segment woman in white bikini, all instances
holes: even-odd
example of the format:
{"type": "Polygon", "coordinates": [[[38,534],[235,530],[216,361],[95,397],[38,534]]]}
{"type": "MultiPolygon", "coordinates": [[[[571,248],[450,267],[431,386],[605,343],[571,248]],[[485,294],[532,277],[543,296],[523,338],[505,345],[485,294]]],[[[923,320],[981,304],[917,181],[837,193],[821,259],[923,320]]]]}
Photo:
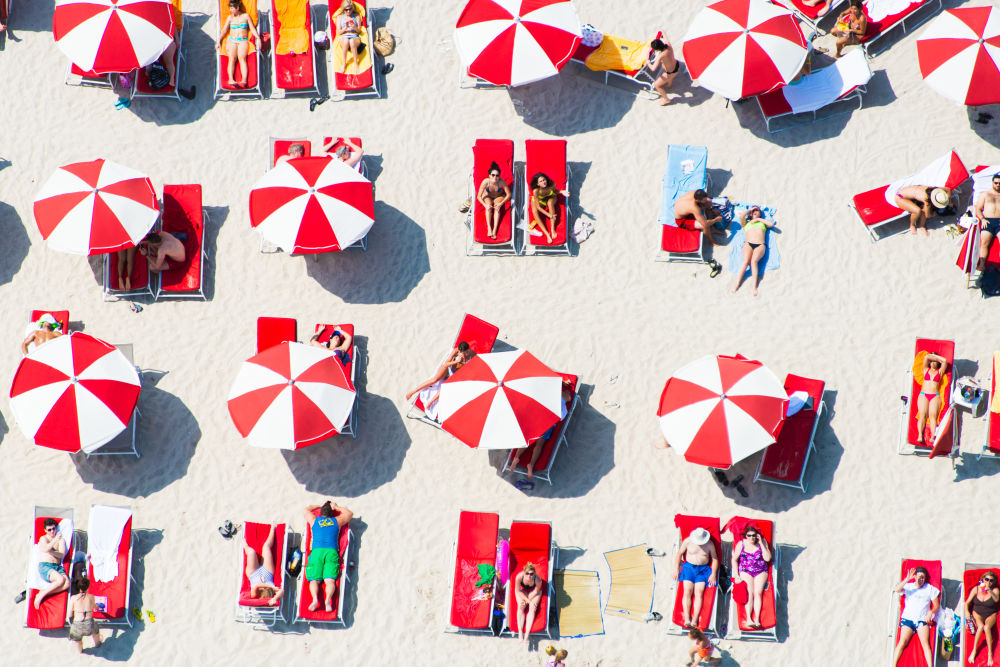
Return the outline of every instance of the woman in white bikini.
{"type": "Polygon", "coordinates": [[[278,603],[282,597],[284,592],[282,588],[275,586],[274,575],[276,566],[274,553],[275,537],[275,526],[271,524],[268,536],[262,546],[262,560],[258,555],[256,551],[248,545],[244,544],[246,563],[245,573],[250,583],[250,597],[255,598],[268,599],[269,604],[273,605],[278,603]]]}

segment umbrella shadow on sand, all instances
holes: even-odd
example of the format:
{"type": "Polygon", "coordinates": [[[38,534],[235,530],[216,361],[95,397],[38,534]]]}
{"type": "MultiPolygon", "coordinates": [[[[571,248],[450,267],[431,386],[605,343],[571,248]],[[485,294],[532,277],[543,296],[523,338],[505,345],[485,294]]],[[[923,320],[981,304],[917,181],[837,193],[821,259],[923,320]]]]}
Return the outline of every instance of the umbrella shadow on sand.
{"type": "Polygon", "coordinates": [[[31,244],[21,219],[14,207],[0,201],[0,238],[3,238],[4,249],[0,263],[0,284],[5,284],[11,281],[20,268],[28,253],[31,244]]]}
{"type": "MultiPolygon", "coordinates": [[[[966,107],[970,127],[975,134],[992,146],[1000,148],[1000,104],[966,107]]],[[[971,169],[974,165],[966,165],[971,169]]]]}
{"type": "Polygon", "coordinates": [[[311,256],[304,257],[308,274],[324,288],[349,303],[381,304],[403,301],[430,270],[425,230],[411,218],[385,202],[375,201],[375,222],[367,236],[367,251],[352,249],[340,252],[320,254],[315,261],[311,256]]]}
{"type": "Polygon", "coordinates": [[[136,443],[141,458],[137,459],[130,454],[86,457],[81,451],[72,457],[81,479],[97,490],[135,498],[148,496],[163,489],[185,475],[201,436],[200,428],[194,416],[179,398],[154,386],[162,374],[155,371],[146,371],[143,377],[143,386],[138,405],[141,414],[137,422],[136,443]]]}
{"type": "Polygon", "coordinates": [[[616,126],[632,106],[636,99],[634,95],[612,89],[568,72],[562,75],[527,85],[507,89],[515,111],[527,125],[555,136],[568,136],[616,126]]]}

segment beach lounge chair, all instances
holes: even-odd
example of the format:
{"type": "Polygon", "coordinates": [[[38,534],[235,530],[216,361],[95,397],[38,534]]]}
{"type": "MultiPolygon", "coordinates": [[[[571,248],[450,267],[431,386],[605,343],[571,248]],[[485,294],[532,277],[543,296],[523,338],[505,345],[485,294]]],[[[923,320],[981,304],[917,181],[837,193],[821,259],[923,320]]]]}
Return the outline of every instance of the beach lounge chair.
{"type": "MultiPolygon", "coordinates": [[[[574,411],[579,400],[577,392],[578,379],[576,375],[563,374],[563,386],[571,390],[572,394],[566,407],[567,411],[566,416],[553,427],[552,435],[546,439],[535,465],[534,477],[546,481],[551,485],[551,471],[561,445],[569,446],[565,436],[574,411]]],[[[511,471],[517,475],[527,475],[526,467],[530,459],[532,447],[516,449],[510,451],[501,472],[511,471]]]]}
{"type": "MultiPolygon", "coordinates": [[[[977,222],[973,220],[966,231],[956,263],[966,276],[966,288],[975,287],[982,272],[979,268],[980,258],[980,247],[982,230],[977,222]]],[[[992,189],[992,176],[1000,171],[1000,165],[979,165],[972,172],[973,192],[969,210],[965,215],[971,215],[972,208],[982,193],[992,189]]],[[[984,270],[991,268],[1000,271],[1000,241],[994,240],[990,245],[987,256],[983,265],[984,270]]]]}
{"type": "MultiPolygon", "coordinates": [[[[252,34],[247,37],[249,44],[249,51],[247,57],[247,74],[245,86],[230,85],[228,77],[228,57],[225,43],[221,49],[217,49],[216,60],[217,65],[215,99],[262,98],[261,81],[262,60],[259,46],[252,34]]],[[[256,26],[259,33],[263,35],[266,31],[257,8],[257,0],[242,0],[244,9],[256,26]]],[[[222,25],[229,13],[227,0],[219,0],[218,21],[216,28],[216,45],[221,34],[222,25]]],[[[238,82],[241,77],[240,66],[238,62],[234,71],[234,77],[238,82]]]]}
{"type": "MultiPolygon", "coordinates": [[[[570,61],[575,65],[575,72],[590,80],[636,94],[657,95],[652,90],[652,85],[655,80],[654,73],[645,66],[652,54],[651,41],[639,42],[605,34],[599,46],[587,46],[581,40],[570,61]]],[[[653,39],[662,38],[662,31],[658,31],[653,39]]]]}
{"type": "Polygon", "coordinates": [[[202,205],[202,186],[198,183],[184,185],[163,185],[161,230],[179,236],[184,235],[181,241],[185,248],[185,261],[179,265],[160,272],[155,297],[156,301],[162,298],[206,298],[203,287],[204,277],[204,261],[206,254],[204,248],[204,223],[207,216],[202,205]]]}
{"type": "Polygon", "coordinates": [[[454,574],[451,581],[449,595],[450,605],[449,622],[444,631],[453,632],[492,633],[492,613],[497,591],[496,578],[486,589],[491,593],[487,595],[475,585],[479,580],[479,565],[495,566],[499,524],[498,513],[460,511],[458,532],[454,547],[454,574]]]}
{"type": "Polygon", "coordinates": [[[813,71],[794,83],[756,97],[768,131],[774,133],[862,108],[863,104],[862,93],[866,92],[866,86],[872,75],[865,53],[860,48],[847,53],[830,66],[813,71]],[[780,118],[786,119],[777,130],[773,124],[780,118]]]}
{"type": "Polygon", "coordinates": [[[518,254],[517,233],[517,211],[515,203],[518,198],[518,188],[514,173],[514,142],[506,139],[477,139],[472,149],[473,155],[473,167],[470,177],[470,194],[472,205],[466,217],[466,225],[469,231],[466,254],[479,256],[490,254],[518,254]],[[488,175],[490,166],[494,161],[500,168],[501,178],[511,189],[511,200],[504,205],[502,219],[497,231],[496,239],[490,238],[487,233],[485,210],[477,197],[479,186],[488,175]]]}
{"type": "MultiPolygon", "coordinates": [[[[942,563],[938,560],[933,561],[913,559],[903,559],[900,568],[900,579],[904,578],[911,568],[922,567],[926,568],[929,574],[928,583],[940,591],[939,601],[941,608],[945,608],[945,595],[942,585],[942,563]]],[[[891,641],[890,652],[891,657],[899,640],[900,621],[905,599],[901,593],[897,593],[893,590],[890,596],[888,635],[891,641]]],[[[896,667],[934,667],[927,665],[918,638],[914,635],[908,643],[896,667]]],[[[932,656],[938,656],[936,622],[931,622],[930,627],[930,645],[932,656]]]]}
{"type": "Polygon", "coordinates": [[[661,229],[661,246],[654,259],[658,261],[683,261],[708,262],[703,250],[703,232],[694,227],[692,220],[675,218],[674,207],[677,198],[681,195],[694,190],[708,188],[707,164],[707,147],[699,146],[684,146],[670,144],[668,148],[667,162],[662,187],[661,206],[658,222],[661,229]]]}
{"type": "MultiPolygon", "coordinates": [[[[311,551],[311,525],[306,524],[301,545],[302,563],[298,585],[299,589],[295,601],[294,622],[300,622],[322,624],[338,624],[347,627],[343,614],[346,584],[349,580],[348,569],[352,536],[349,525],[340,528],[338,549],[340,561],[340,573],[336,584],[337,590],[333,597],[333,610],[328,612],[322,604],[315,611],[308,609],[313,601],[311,590],[305,574],[311,551]]],[[[325,582],[320,582],[320,593],[325,596],[325,582]]],[[[318,517],[319,509],[314,512],[318,517]]]]}
{"type": "MultiPolygon", "coordinates": [[[[968,621],[973,620],[968,615],[964,602],[969,594],[979,585],[980,577],[990,570],[995,574],[1000,575],[1000,564],[990,563],[964,563],[960,602],[963,629],[960,637],[961,649],[959,655],[960,666],[971,665],[975,667],[987,667],[988,654],[986,638],[981,636],[978,647],[973,645],[975,635],[968,626],[968,621]],[[971,662],[969,659],[975,649],[975,657],[971,662]]],[[[993,663],[997,665],[1000,660],[1000,633],[995,625],[991,630],[993,647],[993,663]]]]}
{"type": "Polygon", "coordinates": [[[117,271],[117,253],[106,253],[103,257],[103,301],[132,300],[138,297],[148,296],[155,299],[153,274],[149,269],[146,256],[136,250],[134,255],[132,271],[130,275],[130,289],[126,289],[124,284],[119,282],[117,271]]]}
{"type": "Polygon", "coordinates": [[[177,47],[173,57],[176,77],[175,86],[167,85],[158,89],[153,89],[150,85],[149,79],[145,68],[140,68],[136,73],[132,93],[132,98],[171,98],[179,101],[182,99],[180,93],[180,83],[182,79],[182,67],[185,62],[182,51],[183,45],[183,29],[184,21],[182,7],[182,0],[171,0],[174,6],[175,40],[177,47]]]}
{"type": "MultiPolygon", "coordinates": [[[[141,414],[137,403],[125,429],[105,444],[92,451],[84,451],[86,458],[97,456],[131,455],[141,459],[141,455],[138,450],[137,422],[141,414]]],[[[143,379],[143,370],[134,363],[134,354],[133,343],[116,343],[115,346],[135,368],[141,384],[143,379]]]]}
{"type": "Polygon", "coordinates": [[[76,542],[73,523],[75,514],[71,508],[63,508],[35,506],[32,535],[29,547],[28,569],[26,578],[25,627],[43,630],[53,630],[62,628],[67,624],[69,591],[64,591],[47,596],[36,610],[34,603],[35,598],[39,591],[48,585],[38,570],[39,557],[37,549],[38,540],[45,533],[43,521],[47,518],[56,519],[59,523],[58,531],[62,534],[68,548],[62,560],[62,566],[68,577],[72,575],[71,568],[75,556],[76,542]]]}
{"type": "Polygon", "coordinates": [[[567,140],[529,140],[525,141],[526,156],[525,167],[526,190],[523,196],[524,206],[523,219],[527,221],[529,229],[525,234],[526,243],[523,244],[523,252],[528,255],[543,254],[561,254],[570,255],[569,240],[569,230],[572,223],[568,197],[561,192],[570,192],[572,174],[567,162],[567,140]],[[538,173],[543,173],[553,180],[553,187],[559,191],[557,202],[557,218],[554,237],[550,243],[542,234],[535,235],[530,228],[536,223],[530,204],[531,190],[530,186],[531,178],[538,173]]]}
{"type": "Polygon", "coordinates": [[[81,68],[74,63],[70,63],[65,80],[66,85],[97,87],[102,88],[112,88],[111,74],[99,74],[93,71],[88,71],[81,68]]]}
{"type": "MultiPolygon", "coordinates": [[[[675,552],[679,550],[681,544],[695,528],[703,528],[710,533],[712,542],[720,559],[720,572],[724,563],[721,542],[720,519],[716,517],[708,517],[677,514],[673,520],[678,530],[678,537],[675,546],[675,552]]],[[[703,596],[700,616],[697,620],[698,627],[707,634],[718,636],[717,623],[717,612],[719,599],[718,586],[706,587],[703,596]]],[[[672,585],[675,589],[673,610],[669,618],[666,631],[671,634],[685,634],[689,631],[684,626],[684,621],[682,604],[683,587],[679,581],[674,581],[672,585]]]]}
{"type": "Polygon", "coordinates": [[[987,396],[986,423],[982,448],[979,458],[987,458],[1000,459],[1000,352],[994,352],[991,365],[989,392],[987,396]]]}
{"type": "Polygon", "coordinates": [[[30,315],[29,323],[36,323],[42,316],[47,314],[52,316],[62,327],[63,334],[69,334],[69,322],[70,322],[68,310],[33,310],[30,315]]]}
{"type": "Polygon", "coordinates": [[[288,155],[288,151],[293,144],[301,144],[304,150],[304,157],[310,157],[312,154],[312,145],[310,141],[305,139],[288,139],[269,137],[268,162],[266,171],[277,165],[279,157],[288,155]]]}
{"type": "MultiPolygon", "coordinates": [[[[728,568],[731,564],[733,550],[737,541],[742,540],[742,531],[747,524],[752,523],[770,547],[772,555],[768,570],[768,579],[762,594],[762,600],[759,629],[749,626],[746,605],[737,603],[735,596],[735,585],[731,585],[729,591],[729,616],[726,639],[734,639],[778,641],[776,627],[776,608],[778,596],[777,581],[777,573],[780,566],[780,548],[774,541],[774,524],[771,520],[736,516],[727,522],[722,532],[731,533],[732,539],[727,545],[724,563],[728,568]]],[[[731,576],[735,577],[736,573],[732,571],[731,576]]]]}
{"type": "Polygon", "coordinates": [[[556,545],[552,537],[552,527],[550,522],[535,522],[513,521],[510,528],[508,570],[510,575],[506,593],[504,632],[516,635],[520,632],[517,620],[517,604],[514,591],[517,576],[522,572],[526,563],[533,563],[539,576],[544,578],[544,588],[533,623],[528,630],[528,634],[543,634],[551,639],[549,623],[550,605],[554,603],[553,573],[556,559],[556,545]]]}
{"type": "Polygon", "coordinates": [[[133,538],[133,515],[131,507],[123,506],[91,505],[88,526],[87,576],[91,583],[89,593],[94,595],[98,604],[103,603],[105,608],[95,610],[94,617],[103,626],[132,626],[131,602],[133,538]]]}
{"type": "Polygon", "coordinates": [[[867,31],[861,40],[862,47],[871,58],[889,45],[888,37],[896,34],[898,28],[902,28],[902,35],[910,32],[932,17],[934,13],[942,8],[942,0],[916,0],[897,12],[886,15],[884,11],[878,11],[882,4],[888,4],[893,10],[902,4],[891,0],[868,0],[862,5],[867,21],[867,31]]]}
{"type": "MultiPolygon", "coordinates": [[[[486,353],[491,351],[498,335],[499,328],[477,317],[466,314],[464,318],[452,348],[456,347],[459,342],[466,342],[476,354],[486,353]]],[[[419,393],[414,396],[406,414],[408,418],[416,419],[441,429],[441,424],[436,418],[436,407],[430,409],[430,414],[419,393]]],[[[439,366],[448,358],[447,353],[438,366],[439,366]]]]}
{"type": "MultiPolygon", "coordinates": [[[[6,26],[10,24],[11,9],[12,11],[13,0],[0,0],[0,22],[6,26]]],[[[0,35],[0,39],[5,40],[6,38],[6,32],[2,35],[0,35]]],[[[2,45],[3,41],[0,41],[0,45],[2,45]]]]}
{"type": "Polygon", "coordinates": [[[784,388],[789,397],[796,392],[805,392],[812,402],[794,414],[786,417],[778,434],[776,442],[765,449],[754,476],[754,482],[760,481],[800,489],[804,494],[808,485],[804,480],[810,454],[815,451],[815,434],[825,406],[823,399],[825,381],[787,374],[784,383],[784,388]]]}
{"type": "MultiPolygon", "coordinates": [[[[329,145],[333,142],[327,154],[333,156],[338,149],[342,147],[346,147],[350,148],[346,142],[348,139],[359,147],[363,148],[363,143],[361,138],[355,137],[343,138],[345,137],[323,137],[323,146],[329,145]]],[[[363,155],[361,159],[354,168],[363,176],[368,178],[368,168],[363,155]]]]}
{"type": "Polygon", "coordinates": [[[904,401],[900,414],[899,442],[896,453],[924,455],[933,458],[946,455],[951,457],[953,466],[958,454],[957,429],[955,422],[957,417],[950,400],[951,393],[953,386],[955,345],[954,341],[917,338],[912,369],[907,369],[906,376],[907,394],[902,397],[904,401]],[[943,379],[940,391],[941,401],[937,425],[931,424],[929,417],[923,436],[923,443],[933,441],[933,447],[921,443],[917,427],[918,406],[917,399],[922,387],[915,378],[921,371],[923,353],[932,353],[942,356],[949,364],[943,379]]]}
{"type": "Polygon", "coordinates": [[[297,342],[297,320],[293,318],[273,317],[258,317],[257,326],[256,353],[259,353],[284,342],[297,342]]]}
{"type": "MultiPolygon", "coordinates": [[[[326,343],[331,337],[336,327],[353,338],[348,350],[348,360],[345,368],[345,372],[350,381],[351,387],[356,389],[356,376],[359,360],[357,347],[354,343],[354,324],[341,324],[337,325],[327,324],[317,324],[314,331],[320,334],[319,342],[326,343]]],[[[357,439],[357,431],[359,400],[357,392],[349,419],[339,431],[340,434],[349,435],[353,438],[357,439]]]]}
{"type": "Polygon", "coordinates": [[[824,19],[831,17],[836,17],[843,9],[841,5],[847,5],[847,0],[828,0],[829,8],[821,17],[819,13],[825,6],[822,2],[814,6],[810,6],[805,4],[800,0],[770,0],[775,4],[779,6],[784,7],[796,14],[798,18],[808,26],[811,32],[816,33],[821,32],[817,24],[824,19]]]}
{"type": "MultiPolygon", "coordinates": [[[[356,75],[353,57],[349,50],[346,64],[343,59],[343,52],[337,43],[331,43],[328,61],[331,73],[331,89],[337,92],[336,99],[374,97],[380,97],[379,82],[374,67],[377,54],[371,45],[371,36],[375,30],[374,15],[368,8],[366,0],[354,0],[354,15],[361,17],[362,23],[358,32],[363,48],[359,48],[359,59],[356,75]]],[[[333,16],[341,4],[335,1],[329,3],[328,17],[330,17],[329,35],[332,42],[337,31],[333,21],[333,16]]]]}
{"type": "Polygon", "coordinates": [[[271,97],[281,98],[292,95],[319,95],[319,90],[317,84],[315,47],[313,43],[313,19],[311,5],[308,0],[270,0],[271,7],[270,18],[273,40],[271,51],[271,74],[272,80],[271,97]]]}
{"type": "MultiPolygon", "coordinates": [[[[918,173],[890,184],[855,195],[849,205],[853,209],[868,232],[873,242],[881,239],[877,232],[885,225],[906,219],[910,214],[889,201],[890,188],[893,195],[901,187],[918,184],[933,187],[946,187],[954,190],[969,177],[968,171],[955,151],[950,151],[933,162],[918,173]]],[[[905,232],[908,228],[904,226],[897,233],[905,232]]]]}
{"type": "MultiPolygon", "coordinates": [[[[285,595],[273,606],[268,599],[250,597],[251,585],[246,575],[246,555],[243,548],[244,542],[260,554],[270,530],[270,524],[249,522],[244,522],[242,540],[238,538],[234,541],[237,545],[239,555],[238,559],[240,570],[240,583],[235,618],[237,622],[256,624],[272,627],[278,620],[285,621],[284,609],[284,601],[295,594],[286,590],[285,595]]],[[[275,587],[286,587],[284,580],[288,537],[287,524],[279,523],[275,531],[275,571],[273,575],[275,587]]]]}

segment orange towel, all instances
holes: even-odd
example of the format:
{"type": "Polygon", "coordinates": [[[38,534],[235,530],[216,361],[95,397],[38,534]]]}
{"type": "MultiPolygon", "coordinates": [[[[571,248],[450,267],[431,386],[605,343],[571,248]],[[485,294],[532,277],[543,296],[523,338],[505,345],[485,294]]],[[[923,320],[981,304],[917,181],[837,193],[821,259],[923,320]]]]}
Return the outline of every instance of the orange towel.
{"type": "Polygon", "coordinates": [[[311,40],[309,16],[309,4],[307,0],[274,0],[274,9],[277,14],[280,27],[276,45],[276,53],[280,55],[308,53],[311,40]]]}
{"type": "Polygon", "coordinates": [[[173,14],[175,26],[175,35],[181,32],[183,24],[182,0],[172,0],[173,7],[174,9],[173,14]]]}

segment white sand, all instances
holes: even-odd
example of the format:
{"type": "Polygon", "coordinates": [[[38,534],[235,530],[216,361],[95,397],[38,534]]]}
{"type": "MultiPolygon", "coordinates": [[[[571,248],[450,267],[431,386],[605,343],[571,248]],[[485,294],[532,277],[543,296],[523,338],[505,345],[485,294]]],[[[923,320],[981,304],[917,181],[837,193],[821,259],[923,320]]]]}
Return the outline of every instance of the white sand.
{"type": "MultiPolygon", "coordinates": [[[[29,309],[66,307],[87,332],[114,342],[132,341],[140,366],[169,372],[141,395],[141,460],[78,461],[63,453],[35,447],[20,433],[4,400],[0,474],[0,561],[8,572],[0,603],[0,650],[9,664],[65,664],[66,640],[21,629],[24,607],[9,604],[20,587],[33,504],[73,506],[83,529],[91,502],[132,503],[141,535],[136,592],[158,619],[108,641],[102,655],[139,664],[221,664],[236,655],[257,665],[298,659],[313,663],[537,665],[541,660],[513,640],[445,635],[452,544],[460,508],[500,512],[503,527],[515,518],[552,520],[557,543],[581,548],[570,567],[599,570],[606,595],[609,578],[602,552],[643,542],[671,548],[675,512],[729,516],[738,513],[775,518],[778,541],[803,547],[783,552],[778,644],[723,643],[737,664],[863,664],[884,662],[886,606],[901,556],[943,559],[951,604],[963,561],[1000,560],[977,508],[990,506],[990,483],[1000,464],[975,461],[984,423],[964,419],[960,465],[895,455],[898,409],[915,336],[955,338],[963,372],[987,376],[996,306],[967,291],[953,261],[957,246],[938,228],[929,239],[898,236],[873,245],[847,205],[850,195],[907,175],[953,146],[970,167],[1000,158],[961,108],[932,92],[919,80],[914,36],[905,37],[876,59],[865,109],[791,132],[767,136],[754,103],[732,107],[693,88],[695,103],[664,108],[567,75],[512,92],[460,90],[451,30],[463,2],[396,2],[388,25],[403,38],[384,100],[325,104],[310,115],[305,100],[213,103],[212,19],[187,15],[185,83],[199,86],[195,102],[136,101],[130,111],[115,112],[111,92],[63,86],[66,61],[51,41],[51,6],[19,1],[0,65],[2,156],[12,163],[0,172],[0,364],[9,380],[19,360],[17,347],[29,309]],[[106,304],[86,260],[47,250],[34,224],[30,206],[40,184],[59,165],[98,157],[146,170],[157,184],[201,182],[211,218],[208,303],[156,303],[133,315],[124,303],[106,304]],[[704,470],[652,446],[660,438],[654,412],[663,380],[680,365],[702,354],[737,352],[763,360],[782,378],[787,371],[827,379],[829,416],[820,426],[808,493],[751,484],[747,501],[722,492],[704,470]],[[523,494],[481,453],[403,415],[405,391],[423,379],[450,344],[464,311],[499,324],[504,342],[529,349],[554,368],[580,374],[585,397],[554,471],[555,485],[523,494]],[[293,455],[248,448],[230,422],[224,400],[239,362],[251,353],[257,315],[297,316],[302,336],[318,321],[355,322],[365,361],[359,439],[339,438],[293,455]],[[328,496],[355,510],[358,552],[347,604],[348,630],[287,626],[287,635],[255,631],[233,622],[238,570],[233,546],[214,531],[222,519],[288,520],[300,531],[299,508],[328,496]],[[330,133],[360,135],[378,167],[376,217],[368,251],[308,258],[260,255],[246,215],[249,188],[265,168],[267,135],[320,137],[330,133]],[[469,259],[464,256],[465,231],[455,207],[465,196],[475,137],[511,137],[522,160],[524,138],[567,135],[579,208],[593,218],[597,231],[574,258],[469,259]],[[781,269],[766,275],[756,300],[746,286],[734,297],[728,273],[713,282],[703,267],[654,264],[660,184],[668,143],[707,144],[714,182],[735,200],[755,199],[779,208],[781,269]]],[[[605,636],[563,641],[573,665],[679,664],[688,643],[656,628],[609,617],[605,636]]],[[[700,3],[624,2],[578,1],[580,16],[609,32],[642,39],[662,26],[678,44],[700,3]]],[[[668,615],[671,603],[666,563],[659,560],[655,607],[668,615]]],[[[187,11],[214,12],[213,2],[186,2],[187,11]]],[[[750,477],[756,456],[737,468],[750,477]]]]}

